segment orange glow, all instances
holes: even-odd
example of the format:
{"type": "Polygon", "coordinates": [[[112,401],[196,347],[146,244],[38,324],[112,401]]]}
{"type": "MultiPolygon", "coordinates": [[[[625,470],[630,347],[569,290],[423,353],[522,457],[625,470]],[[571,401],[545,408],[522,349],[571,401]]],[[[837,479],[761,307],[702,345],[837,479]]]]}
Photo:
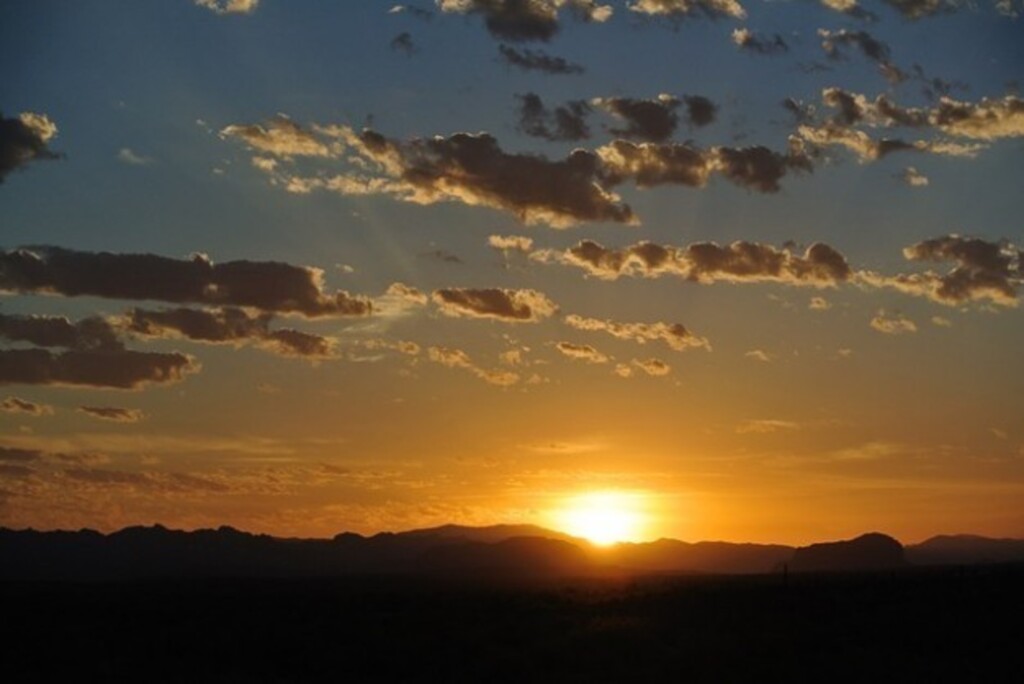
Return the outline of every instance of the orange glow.
{"type": "Polygon", "coordinates": [[[643,494],[612,491],[602,491],[577,495],[567,500],[562,508],[554,516],[556,525],[568,534],[586,539],[595,544],[604,546],[623,541],[638,541],[645,535],[647,524],[647,516],[644,511],[644,498],[643,494]]]}

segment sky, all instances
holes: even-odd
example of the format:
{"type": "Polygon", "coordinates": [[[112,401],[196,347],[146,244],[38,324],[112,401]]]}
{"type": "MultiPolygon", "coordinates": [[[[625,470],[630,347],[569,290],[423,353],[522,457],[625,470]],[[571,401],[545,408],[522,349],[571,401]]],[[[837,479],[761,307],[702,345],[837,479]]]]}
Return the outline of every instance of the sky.
{"type": "Polygon", "coordinates": [[[158,523],[184,529],[225,526],[284,536],[330,536],[345,530],[367,534],[442,524],[531,523],[558,528],[590,501],[613,501],[633,521],[622,537],[805,543],[879,530],[911,543],[942,532],[1024,537],[1024,325],[1020,310],[1024,237],[1024,5],[1018,0],[418,0],[414,3],[310,0],[43,0],[0,3],[0,526],[108,530],[158,523]]]}

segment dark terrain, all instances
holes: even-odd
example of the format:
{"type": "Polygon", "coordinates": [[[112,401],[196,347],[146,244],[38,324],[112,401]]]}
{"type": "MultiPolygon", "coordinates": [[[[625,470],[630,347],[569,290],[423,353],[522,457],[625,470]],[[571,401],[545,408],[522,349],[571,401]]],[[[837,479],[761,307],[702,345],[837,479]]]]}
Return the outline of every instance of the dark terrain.
{"type": "Polygon", "coordinates": [[[1010,550],[1021,543],[957,537],[906,549],[884,534],[804,548],[688,545],[667,541],[595,551],[570,539],[520,536],[536,528],[452,528],[366,538],[346,535],[319,543],[258,537],[228,530],[186,533],[144,527],[118,534],[0,532],[0,606],[0,677],[4,682],[153,681],[196,682],[410,681],[705,681],[1024,682],[1024,567],[1010,550]],[[667,559],[696,559],[706,566],[713,555],[728,564],[775,562],[777,566],[743,574],[705,574],[670,565],[667,559]],[[953,564],[920,565],[921,546],[953,564]],[[659,568],[625,568],[622,561],[639,557],[659,568]]]}

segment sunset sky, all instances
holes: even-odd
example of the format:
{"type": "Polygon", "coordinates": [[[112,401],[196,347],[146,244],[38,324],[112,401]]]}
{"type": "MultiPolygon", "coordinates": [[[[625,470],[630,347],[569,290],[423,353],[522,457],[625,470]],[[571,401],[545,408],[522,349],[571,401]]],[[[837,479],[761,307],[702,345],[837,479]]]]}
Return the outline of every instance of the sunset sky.
{"type": "Polygon", "coordinates": [[[562,529],[580,500],[623,500],[637,523],[627,537],[804,543],[880,530],[909,543],[942,532],[1024,537],[1024,323],[1019,305],[1024,274],[1024,3],[1018,0],[426,0],[401,5],[376,0],[42,0],[0,3],[0,526],[106,530],[153,522],[188,529],[223,525],[289,537],[397,530],[440,524],[532,523],[562,529]]]}

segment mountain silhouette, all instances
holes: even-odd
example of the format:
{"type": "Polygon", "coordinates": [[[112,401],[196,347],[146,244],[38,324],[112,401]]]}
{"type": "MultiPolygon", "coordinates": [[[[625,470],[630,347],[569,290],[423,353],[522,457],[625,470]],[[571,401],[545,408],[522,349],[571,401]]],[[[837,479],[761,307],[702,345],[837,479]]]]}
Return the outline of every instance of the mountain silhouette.
{"type": "Polygon", "coordinates": [[[906,567],[907,563],[902,545],[892,537],[878,533],[869,533],[850,540],[814,544],[796,549],[789,564],[789,569],[795,572],[849,572],[886,570],[906,567]]]}
{"type": "Polygon", "coordinates": [[[706,542],[690,543],[672,539],[598,547],[566,534],[530,525],[504,525],[473,527],[453,525],[368,536],[345,532],[329,539],[282,538],[240,531],[230,527],[181,532],[158,525],[129,527],[106,535],[92,530],[46,532],[0,528],[0,579],[82,580],[193,577],[312,578],[362,575],[541,576],[582,576],[617,574],[762,574],[786,567],[794,572],[873,571],[924,565],[1024,562],[1024,540],[990,539],[965,535],[936,537],[906,549],[892,537],[874,532],[850,540],[818,544],[797,548],[783,545],[706,542]]]}

